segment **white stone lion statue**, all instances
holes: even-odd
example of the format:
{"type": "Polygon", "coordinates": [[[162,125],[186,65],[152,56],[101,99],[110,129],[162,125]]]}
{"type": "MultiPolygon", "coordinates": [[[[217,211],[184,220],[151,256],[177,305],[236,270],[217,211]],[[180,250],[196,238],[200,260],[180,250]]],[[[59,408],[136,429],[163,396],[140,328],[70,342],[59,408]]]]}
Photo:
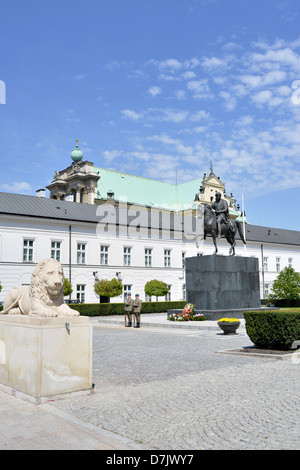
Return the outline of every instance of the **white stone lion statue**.
{"type": "Polygon", "coordinates": [[[17,314],[46,317],[78,316],[80,313],[72,309],[64,303],[63,289],[64,277],[62,264],[54,259],[45,259],[37,264],[32,273],[31,282],[31,286],[23,286],[15,287],[5,296],[3,310],[0,314],[19,315],[17,314]]]}

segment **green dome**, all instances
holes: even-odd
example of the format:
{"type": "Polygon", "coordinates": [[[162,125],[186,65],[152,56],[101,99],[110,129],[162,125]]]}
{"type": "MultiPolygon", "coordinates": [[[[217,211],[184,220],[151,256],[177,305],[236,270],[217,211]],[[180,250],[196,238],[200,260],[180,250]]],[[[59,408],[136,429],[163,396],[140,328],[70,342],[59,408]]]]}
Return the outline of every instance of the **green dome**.
{"type": "Polygon", "coordinates": [[[82,151],[78,148],[78,139],[76,139],[76,146],[71,153],[71,157],[74,162],[79,162],[83,159],[83,155],[82,151]]]}

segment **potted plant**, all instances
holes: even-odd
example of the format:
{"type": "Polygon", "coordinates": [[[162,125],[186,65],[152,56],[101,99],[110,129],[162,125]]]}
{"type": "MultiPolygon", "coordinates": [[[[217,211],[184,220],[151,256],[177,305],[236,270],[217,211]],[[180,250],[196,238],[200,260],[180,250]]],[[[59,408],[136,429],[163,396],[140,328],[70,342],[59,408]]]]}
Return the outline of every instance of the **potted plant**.
{"type": "Polygon", "coordinates": [[[236,318],[229,318],[225,317],[218,320],[218,326],[223,330],[224,334],[236,334],[236,331],[240,325],[240,320],[236,318]]]}

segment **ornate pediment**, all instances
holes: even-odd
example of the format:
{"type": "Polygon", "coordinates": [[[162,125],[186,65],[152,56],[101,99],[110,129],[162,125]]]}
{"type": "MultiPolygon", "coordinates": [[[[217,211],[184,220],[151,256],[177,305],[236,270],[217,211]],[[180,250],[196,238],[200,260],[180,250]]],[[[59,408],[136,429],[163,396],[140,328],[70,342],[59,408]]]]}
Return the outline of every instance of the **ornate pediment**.
{"type": "Polygon", "coordinates": [[[211,186],[217,189],[218,190],[223,191],[224,187],[224,185],[220,180],[215,174],[211,173],[207,178],[203,184],[206,186],[211,186]]]}

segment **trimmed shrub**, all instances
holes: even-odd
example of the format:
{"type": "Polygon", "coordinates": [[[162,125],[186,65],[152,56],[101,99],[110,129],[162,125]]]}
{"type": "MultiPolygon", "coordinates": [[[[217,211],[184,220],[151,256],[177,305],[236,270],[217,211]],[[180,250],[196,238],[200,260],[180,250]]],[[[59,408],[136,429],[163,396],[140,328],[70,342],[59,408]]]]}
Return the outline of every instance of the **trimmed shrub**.
{"type": "Polygon", "coordinates": [[[69,304],[69,307],[80,312],[80,315],[85,316],[103,316],[123,314],[124,313],[125,303],[99,303],[91,304],[85,303],[83,304],[69,304]]]}
{"type": "Polygon", "coordinates": [[[254,311],[244,312],[246,332],[251,340],[258,348],[274,350],[288,350],[291,348],[293,341],[300,340],[300,312],[283,312],[269,310],[271,311],[254,311]]]}
{"type": "Polygon", "coordinates": [[[272,301],[272,304],[276,307],[282,308],[289,307],[300,307],[300,301],[295,299],[289,300],[283,299],[279,299],[281,300],[276,300],[272,301]]]}
{"type": "MultiPolygon", "coordinates": [[[[87,316],[98,316],[119,315],[123,315],[125,308],[125,303],[93,303],[91,304],[86,303],[82,304],[68,304],[70,308],[71,308],[80,312],[80,315],[87,316]]],[[[160,313],[167,312],[168,309],[183,309],[186,303],[185,301],[166,301],[162,302],[142,302],[142,313],[160,313]]],[[[3,309],[3,304],[0,308],[1,312],[3,309]]]]}
{"type": "MultiPolygon", "coordinates": [[[[125,311],[125,303],[96,303],[94,304],[69,304],[69,307],[80,312],[80,315],[87,316],[98,316],[119,315],[123,315],[125,311]]],[[[158,313],[167,312],[168,309],[175,309],[184,308],[186,301],[166,301],[162,302],[142,302],[142,309],[141,313],[158,313]]]]}

